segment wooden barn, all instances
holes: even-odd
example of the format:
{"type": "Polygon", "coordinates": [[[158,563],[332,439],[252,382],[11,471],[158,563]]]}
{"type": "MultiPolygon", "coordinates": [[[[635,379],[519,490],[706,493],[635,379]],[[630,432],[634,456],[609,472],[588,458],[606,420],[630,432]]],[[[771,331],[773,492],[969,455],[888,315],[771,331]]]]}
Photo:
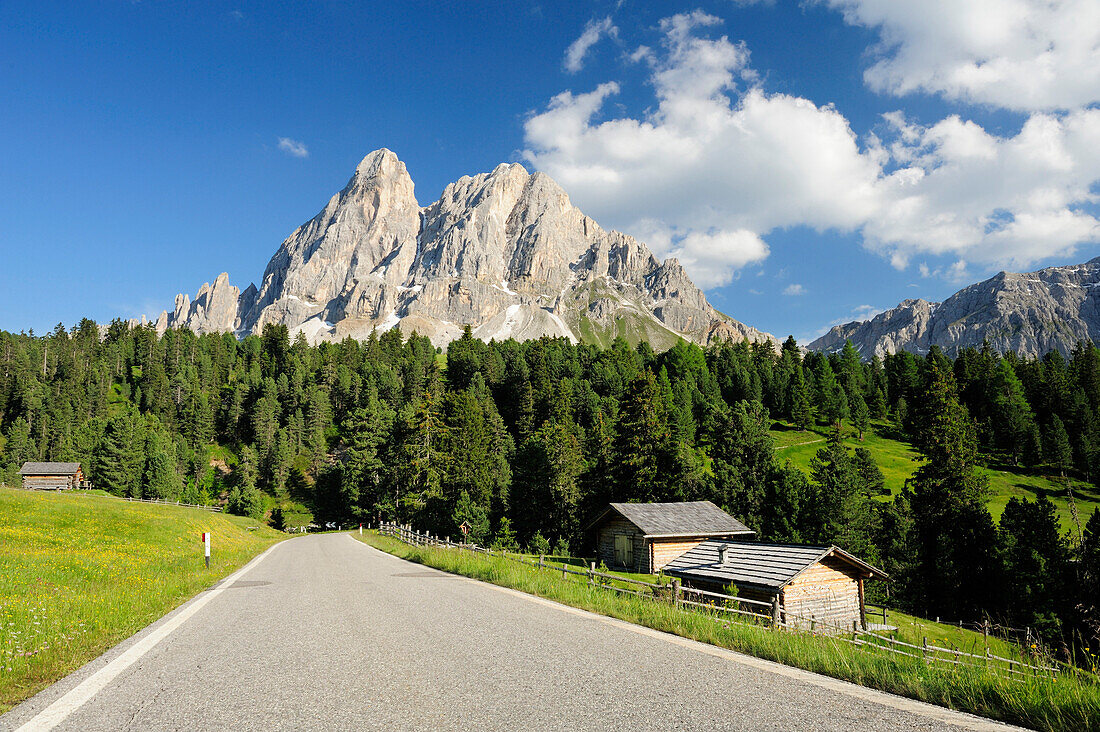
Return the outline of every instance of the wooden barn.
{"type": "Polygon", "coordinates": [[[20,468],[23,489],[40,490],[68,490],[82,487],[84,480],[81,463],[47,462],[27,462],[20,468]]]}
{"type": "Polygon", "coordinates": [[[753,531],[709,501],[668,503],[612,503],[586,526],[586,532],[594,538],[597,558],[611,568],[647,574],[658,572],[671,561],[708,539],[752,539],[755,535],[753,531]]]}
{"type": "Polygon", "coordinates": [[[772,603],[778,598],[779,620],[790,625],[827,631],[851,630],[854,621],[861,628],[866,628],[864,582],[870,579],[888,580],[885,573],[835,546],[829,547],[748,542],[705,541],[665,566],[664,573],[682,579],[684,585],[717,592],[724,592],[733,587],[739,597],[772,603]]]}

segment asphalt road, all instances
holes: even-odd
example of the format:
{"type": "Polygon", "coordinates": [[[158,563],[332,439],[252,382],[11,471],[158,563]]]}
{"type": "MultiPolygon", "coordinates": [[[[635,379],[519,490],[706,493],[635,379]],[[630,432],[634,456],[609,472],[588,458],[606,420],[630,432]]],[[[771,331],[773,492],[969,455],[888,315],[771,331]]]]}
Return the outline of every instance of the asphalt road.
{"type": "Polygon", "coordinates": [[[721,650],[412,564],[378,552],[346,535],[333,533],[290,540],[115,649],[0,718],[0,728],[81,730],[342,729],[690,729],[799,730],[1010,729],[1002,725],[721,650]]]}

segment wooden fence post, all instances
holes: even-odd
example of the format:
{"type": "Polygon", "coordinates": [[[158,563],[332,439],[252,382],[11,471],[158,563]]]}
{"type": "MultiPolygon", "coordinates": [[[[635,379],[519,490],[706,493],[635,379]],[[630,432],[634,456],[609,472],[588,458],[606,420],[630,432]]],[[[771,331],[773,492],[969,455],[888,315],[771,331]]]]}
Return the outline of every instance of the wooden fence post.
{"type": "Polygon", "coordinates": [[[544,563],[545,555],[540,554],[539,559],[538,567],[541,569],[544,567],[544,563]]]}
{"type": "Polygon", "coordinates": [[[589,584],[594,586],[595,582],[595,577],[596,565],[594,561],[590,562],[589,579],[589,584]]]}
{"type": "Polygon", "coordinates": [[[780,625],[780,597],[778,593],[773,597],[772,610],[772,628],[778,629],[780,625]]]}
{"type": "Polygon", "coordinates": [[[674,607],[678,607],[680,603],[681,586],[679,578],[672,578],[671,585],[671,600],[674,607]]]}

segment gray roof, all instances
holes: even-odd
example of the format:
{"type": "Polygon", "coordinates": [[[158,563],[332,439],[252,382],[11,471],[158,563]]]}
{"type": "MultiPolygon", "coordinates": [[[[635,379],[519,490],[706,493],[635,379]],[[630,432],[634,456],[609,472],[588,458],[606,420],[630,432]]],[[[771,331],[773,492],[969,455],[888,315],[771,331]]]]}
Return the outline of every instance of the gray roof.
{"type": "Polygon", "coordinates": [[[20,475],[73,475],[81,468],[81,464],[77,462],[25,462],[20,470],[20,475]]]}
{"type": "Polygon", "coordinates": [[[672,536],[701,536],[738,534],[745,535],[755,533],[738,520],[709,501],[661,503],[612,503],[594,520],[589,523],[588,528],[600,523],[611,510],[619,514],[636,526],[644,535],[653,537],[672,536]]]}
{"type": "Polygon", "coordinates": [[[868,578],[888,579],[886,574],[840,548],[833,546],[814,546],[733,541],[707,540],[664,566],[663,572],[686,579],[695,579],[726,584],[751,586],[775,592],[779,590],[808,568],[824,558],[832,556],[853,566],[858,573],[868,578]],[[719,548],[722,544],[728,546],[726,564],[719,564],[719,548]]]}

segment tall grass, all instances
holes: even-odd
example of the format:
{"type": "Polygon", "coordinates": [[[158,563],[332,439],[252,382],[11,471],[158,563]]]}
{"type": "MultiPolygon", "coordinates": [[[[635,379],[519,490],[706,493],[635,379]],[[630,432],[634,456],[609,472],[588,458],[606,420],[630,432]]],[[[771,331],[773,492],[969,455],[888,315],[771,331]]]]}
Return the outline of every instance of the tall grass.
{"type": "Polygon", "coordinates": [[[707,615],[675,607],[669,603],[623,595],[561,578],[560,573],[529,567],[505,559],[450,549],[410,546],[392,538],[370,533],[356,538],[396,556],[446,571],[521,591],[622,620],[907,697],[1042,730],[1100,730],[1100,686],[1087,678],[1065,673],[1054,679],[1037,677],[1014,681],[981,668],[928,666],[920,659],[872,654],[838,639],[719,621],[707,615]]]}
{"type": "Polygon", "coordinates": [[[90,660],[245,563],[284,535],[266,527],[253,528],[257,521],[202,510],[127,502],[92,495],[38,493],[0,487],[0,714],[90,660]],[[213,533],[211,568],[204,568],[201,532],[213,533]]]}

